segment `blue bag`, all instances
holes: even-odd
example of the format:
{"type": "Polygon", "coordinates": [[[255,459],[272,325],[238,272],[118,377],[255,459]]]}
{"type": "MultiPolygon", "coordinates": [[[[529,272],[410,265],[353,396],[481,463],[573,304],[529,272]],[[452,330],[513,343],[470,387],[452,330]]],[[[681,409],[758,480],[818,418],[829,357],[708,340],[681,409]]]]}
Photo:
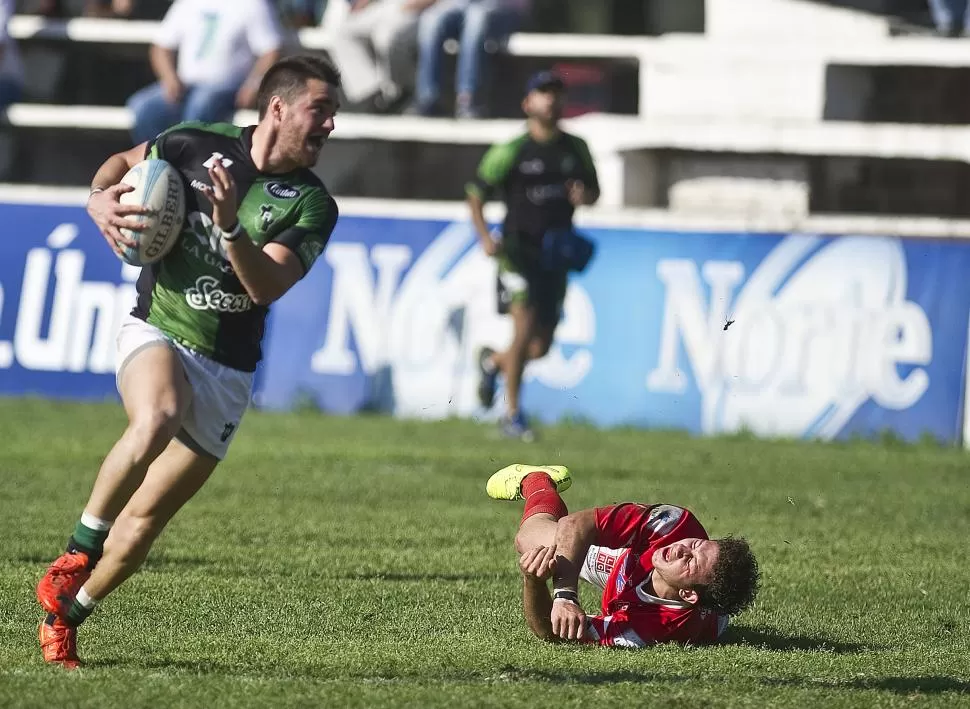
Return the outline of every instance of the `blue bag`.
{"type": "Polygon", "coordinates": [[[540,262],[544,270],[553,271],[567,271],[580,272],[584,271],[591,261],[595,252],[595,243],[569,227],[562,229],[551,229],[546,232],[543,238],[540,262]]]}

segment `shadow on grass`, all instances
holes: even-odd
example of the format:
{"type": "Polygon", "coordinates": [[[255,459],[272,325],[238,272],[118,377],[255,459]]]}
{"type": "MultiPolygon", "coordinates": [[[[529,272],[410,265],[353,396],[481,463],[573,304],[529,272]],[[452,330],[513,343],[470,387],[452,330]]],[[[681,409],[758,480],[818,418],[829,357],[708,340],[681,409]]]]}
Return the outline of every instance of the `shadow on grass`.
{"type": "Polygon", "coordinates": [[[233,676],[242,676],[253,673],[252,667],[241,664],[234,665],[207,660],[190,661],[159,658],[150,659],[146,658],[135,660],[131,658],[117,657],[106,657],[99,659],[85,662],[84,667],[94,669],[160,670],[175,672],[184,672],[202,676],[206,675],[233,676]]]}
{"type": "Polygon", "coordinates": [[[831,680],[781,679],[761,678],[761,684],[772,686],[807,688],[870,690],[886,691],[898,694],[909,695],[913,694],[970,693],[970,681],[958,678],[943,676],[915,676],[913,677],[874,677],[856,678],[849,680],[831,680]]]}
{"type": "MultiPolygon", "coordinates": [[[[507,665],[499,669],[498,674],[485,678],[473,674],[453,676],[439,675],[436,680],[444,682],[479,683],[483,681],[504,683],[529,682],[555,684],[606,685],[625,683],[640,684],[679,684],[689,682],[705,682],[703,678],[657,672],[620,671],[588,672],[573,670],[546,671],[507,665]]],[[[858,677],[844,680],[828,679],[751,677],[751,681],[766,687],[788,687],[796,689],[864,690],[884,691],[902,695],[955,693],[970,694],[970,682],[958,678],[943,676],[915,676],[911,677],[858,677]]],[[[190,661],[159,658],[133,661],[129,658],[105,658],[85,664],[88,668],[99,669],[159,670],[203,676],[243,677],[253,675],[255,669],[249,664],[230,664],[207,660],[190,661]]],[[[268,668],[258,668],[255,673],[264,678],[289,679],[328,679],[331,675],[325,671],[318,675],[317,668],[294,667],[284,672],[268,668]]],[[[364,683],[397,681],[405,683],[426,681],[426,677],[392,673],[373,677],[357,676],[354,681],[364,683]]]]}
{"type": "Polygon", "coordinates": [[[783,634],[769,629],[750,628],[742,626],[730,626],[719,642],[720,645],[738,645],[751,646],[779,652],[827,652],[837,654],[856,654],[884,649],[871,644],[848,643],[837,641],[824,637],[783,634]]]}

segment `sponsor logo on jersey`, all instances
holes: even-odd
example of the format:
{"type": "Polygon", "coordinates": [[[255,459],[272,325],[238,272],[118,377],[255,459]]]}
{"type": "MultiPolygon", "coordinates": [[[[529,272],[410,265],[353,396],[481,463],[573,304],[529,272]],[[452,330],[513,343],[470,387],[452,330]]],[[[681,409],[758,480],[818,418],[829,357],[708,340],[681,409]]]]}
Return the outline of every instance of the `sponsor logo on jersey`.
{"type": "Polygon", "coordinates": [[[613,554],[598,549],[594,561],[594,569],[596,573],[609,575],[612,571],[617,557],[613,554]]]}
{"type": "Polygon", "coordinates": [[[213,276],[205,275],[197,279],[195,285],[185,291],[185,300],[191,308],[202,311],[209,310],[224,313],[239,313],[249,311],[252,307],[252,301],[249,295],[245,293],[230,293],[223,290],[219,280],[213,276]]]}
{"type": "Polygon", "coordinates": [[[532,175],[541,174],[545,169],[544,163],[541,159],[537,158],[520,163],[520,170],[523,174],[532,175]]]}
{"type": "Polygon", "coordinates": [[[211,156],[203,163],[203,167],[210,169],[214,167],[217,160],[222,162],[223,167],[227,168],[232,165],[234,161],[224,157],[222,153],[217,152],[213,152],[211,156]]]}
{"type": "Polygon", "coordinates": [[[301,195],[300,190],[292,186],[285,183],[275,181],[271,181],[264,184],[264,189],[268,195],[278,199],[295,199],[301,195]]]}
{"type": "Polygon", "coordinates": [[[551,201],[559,199],[565,199],[567,195],[566,186],[559,184],[551,185],[540,185],[528,188],[526,192],[527,199],[533,204],[540,206],[544,205],[551,201]]]}

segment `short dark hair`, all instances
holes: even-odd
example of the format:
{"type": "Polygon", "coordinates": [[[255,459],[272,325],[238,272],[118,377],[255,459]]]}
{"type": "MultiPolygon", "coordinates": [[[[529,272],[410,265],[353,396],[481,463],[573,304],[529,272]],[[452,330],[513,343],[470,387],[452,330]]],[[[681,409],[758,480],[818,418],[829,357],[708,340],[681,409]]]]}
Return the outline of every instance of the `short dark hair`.
{"type": "Polygon", "coordinates": [[[713,576],[710,584],[693,588],[699,597],[699,605],[712,610],[721,615],[734,616],[750,607],[756,598],[760,585],[760,572],[757,562],[746,539],[729,536],[716,541],[719,548],[718,558],[713,570],[713,576]]]}
{"type": "Polygon", "coordinates": [[[280,96],[288,103],[293,101],[310,79],[318,79],[339,89],[341,85],[340,73],[333,63],[321,56],[308,54],[292,55],[279,60],[268,69],[261,80],[256,99],[259,118],[264,118],[272,96],[280,96]]]}

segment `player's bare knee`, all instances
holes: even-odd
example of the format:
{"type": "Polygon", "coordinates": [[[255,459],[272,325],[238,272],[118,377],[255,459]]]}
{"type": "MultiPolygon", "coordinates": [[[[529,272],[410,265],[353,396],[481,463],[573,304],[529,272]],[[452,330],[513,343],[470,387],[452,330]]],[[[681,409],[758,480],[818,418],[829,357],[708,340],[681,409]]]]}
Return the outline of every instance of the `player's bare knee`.
{"type": "Polygon", "coordinates": [[[527,336],[522,336],[516,335],[513,340],[509,348],[509,353],[518,359],[525,359],[528,354],[530,346],[531,338],[527,336]]]}
{"type": "Polygon", "coordinates": [[[530,359],[539,359],[545,356],[549,350],[552,343],[546,339],[533,339],[529,344],[529,355],[530,359]]]}
{"type": "Polygon", "coordinates": [[[128,435],[132,449],[132,455],[134,459],[141,462],[153,460],[168,444],[178,432],[181,425],[181,418],[173,408],[162,408],[135,417],[131,422],[128,429],[128,435]]]}

